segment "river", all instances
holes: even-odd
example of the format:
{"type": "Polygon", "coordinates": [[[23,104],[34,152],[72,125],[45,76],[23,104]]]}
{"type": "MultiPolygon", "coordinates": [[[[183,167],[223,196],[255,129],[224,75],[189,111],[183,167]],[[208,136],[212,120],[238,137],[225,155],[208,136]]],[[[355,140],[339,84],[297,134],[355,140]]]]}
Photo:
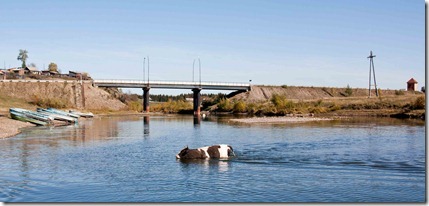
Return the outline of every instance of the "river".
{"type": "Polygon", "coordinates": [[[0,202],[295,202],[426,202],[425,173],[425,122],[384,118],[361,118],[305,123],[281,124],[258,124],[254,125],[231,123],[228,117],[211,116],[198,122],[191,116],[172,115],[168,116],[106,116],[81,121],[78,125],[51,128],[39,127],[25,129],[18,136],[0,140],[0,202]],[[214,144],[228,144],[233,147],[237,156],[229,160],[211,160],[184,162],[175,159],[175,155],[185,146],[194,148],[214,144]]]}

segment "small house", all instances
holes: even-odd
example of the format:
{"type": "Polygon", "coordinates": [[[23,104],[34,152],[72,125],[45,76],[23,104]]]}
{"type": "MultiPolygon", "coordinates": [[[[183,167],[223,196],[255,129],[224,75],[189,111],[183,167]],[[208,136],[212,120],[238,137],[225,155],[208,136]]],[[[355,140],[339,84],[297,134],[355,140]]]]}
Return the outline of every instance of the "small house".
{"type": "Polygon", "coordinates": [[[21,67],[14,67],[16,68],[12,68],[8,69],[9,73],[13,73],[19,76],[24,76],[25,72],[23,68],[21,67]]]}
{"type": "Polygon", "coordinates": [[[83,73],[74,71],[69,71],[69,77],[75,78],[79,78],[83,75],[81,74],[83,73]]]}
{"type": "Polygon", "coordinates": [[[27,74],[31,74],[38,75],[42,73],[35,67],[29,67],[27,66],[24,70],[25,73],[27,74]]]}
{"type": "Polygon", "coordinates": [[[6,70],[4,70],[0,69],[0,79],[4,79],[2,80],[6,79],[6,70]]]}
{"type": "Polygon", "coordinates": [[[407,83],[407,91],[418,91],[417,84],[419,83],[413,78],[411,78],[407,83]]]}
{"type": "Polygon", "coordinates": [[[69,71],[69,72],[68,76],[74,78],[86,80],[92,79],[91,78],[88,74],[88,73],[83,72],[69,71]]]}
{"type": "Polygon", "coordinates": [[[48,76],[50,76],[50,71],[48,70],[42,70],[41,73],[41,75],[48,76]]]}
{"type": "Polygon", "coordinates": [[[59,73],[55,71],[43,70],[41,71],[41,75],[48,76],[58,76],[59,74],[59,73]]]}

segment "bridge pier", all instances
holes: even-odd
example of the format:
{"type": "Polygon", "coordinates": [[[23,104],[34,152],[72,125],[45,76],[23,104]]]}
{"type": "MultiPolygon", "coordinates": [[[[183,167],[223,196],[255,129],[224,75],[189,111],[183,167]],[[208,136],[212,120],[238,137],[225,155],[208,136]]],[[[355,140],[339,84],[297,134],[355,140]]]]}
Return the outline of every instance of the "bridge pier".
{"type": "Polygon", "coordinates": [[[143,90],[143,112],[149,113],[148,112],[150,111],[149,106],[149,93],[150,87],[144,87],[143,90]]]}
{"type": "Polygon", "coordinates": [[[201,95],[200,93],[201,89],[202,88],[194,88],[193,90],[192,88],[193,94],[193,110],[194,116],[199,116],[200,114],[201,95]]]}

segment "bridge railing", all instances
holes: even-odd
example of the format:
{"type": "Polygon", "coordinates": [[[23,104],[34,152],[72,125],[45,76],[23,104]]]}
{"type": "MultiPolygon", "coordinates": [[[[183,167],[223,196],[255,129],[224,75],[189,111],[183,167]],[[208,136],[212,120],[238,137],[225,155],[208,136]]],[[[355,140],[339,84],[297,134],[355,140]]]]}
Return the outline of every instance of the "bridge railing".
{"type": "Polygon", "coordinates": [[[249,87],[250,83],[229,82],[223,82],[203,81],[199,82],[195,81],[174,81],[168,80],[170,81],[158,80],[152,80],[148,81],[140,80],[124,80],[104,79],[100,79],[96,80],[92,80],[95,84],[100,83],[123,84],[149,84],[157,85],[155,84],[174,85],[192,85],[199,86],[197,85],[218,86],[238,86],[249,87]]]}

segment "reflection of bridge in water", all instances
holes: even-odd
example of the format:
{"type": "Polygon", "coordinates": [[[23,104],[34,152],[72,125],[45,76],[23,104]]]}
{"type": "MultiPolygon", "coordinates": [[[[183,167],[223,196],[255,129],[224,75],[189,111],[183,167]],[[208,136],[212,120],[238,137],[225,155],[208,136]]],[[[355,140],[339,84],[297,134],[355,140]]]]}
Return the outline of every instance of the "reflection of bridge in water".
{"type": "MultiPolygon", "coordinates": [[[[143,136],[149,136],[150,132],[150,115],[144,115],[143,118],[143,136]]],[[[194,115],[193,119],[193,123],[195,128],[198,128],[202,120],[206,118],[199,115],[194,115]]]]}
{"type": "Polygon", "coordinates": [[[193,103],[194,115],[199,115],[200,113],[201,97],[200,93],[202,89],[213,90],[219,90],[246,91],[250,91],[251,87],[250,83],[239,83],[217,82],[205,82],[169,81],[153,81],[131,80],[93,80],[93,85],[101,87],[130,88],[143,88],[143,109],[145,112],[149,112],[149,91],[151,88],[166,89],[191,89],[193,92],[193,103]]]}

